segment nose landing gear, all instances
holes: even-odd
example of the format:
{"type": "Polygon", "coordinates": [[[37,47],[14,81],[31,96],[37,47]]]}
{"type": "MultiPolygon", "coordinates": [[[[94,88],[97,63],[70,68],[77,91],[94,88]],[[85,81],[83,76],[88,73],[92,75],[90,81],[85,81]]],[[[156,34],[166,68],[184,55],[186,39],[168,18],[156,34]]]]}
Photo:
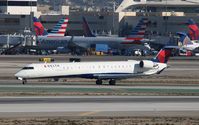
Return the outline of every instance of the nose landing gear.
{"type": "Polygon", "coordinates": [[[24,80],[23,78],[22,83],[24,86],[27,82],[27,80],[25,79],[24,80]]]}

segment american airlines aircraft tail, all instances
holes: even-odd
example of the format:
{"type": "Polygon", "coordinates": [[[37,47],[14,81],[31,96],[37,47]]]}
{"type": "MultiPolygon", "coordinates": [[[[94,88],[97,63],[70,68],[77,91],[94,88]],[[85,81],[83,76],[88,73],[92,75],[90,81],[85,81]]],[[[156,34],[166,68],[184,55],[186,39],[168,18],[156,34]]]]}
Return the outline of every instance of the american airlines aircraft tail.
{"type": "Polygon", "coordinates": [[[142,18],[139,22],[135,28],[133,28],[133,29],[130,34],[129,36],[128,34],[128,38],[144,38],[144,37],[146,31],[148,20],[147,18],[142,18]]]}
{"type": "Polygon", "coordinates": [[[123,79],[132,78],[139,76],[145,76],[162,73],[161,72],[166,68],[167,68],[167,64],[166,64],[171,54],[173,47],[168,47],[161,50],[154,59],[150,60],[144,60],[140,61],[134,60],[122,61],[118,61],[96,62],[81,62],[59,63],[38,63],[30,64],[21,69],[20,71],[15,74],[16,78],[23,81],[23,84],[25,84],[27,79],[36,79],[51,78],[55,79],[73,77],[77,77],[91,79],[96,79],[96,83],[97,85],[101,85],[103,80],[109,80],[109,84],[111,85],[115,85],[117,80],[123,79]]]}
{"type": "Polygon", "coordinates": [[[66,29],[68,24],[68,20],[69,20],[68,18],[64,18],[60,19],[58,23],[54,26],[53,30],[49,33],[46,31],[44,27],[39,20],[39,18],[38,20],[35,16],[33,19],[34,24],[34,28],[37,36],[46,36],[50,37],[57,36],[55,37],[60,36],[65,36],[66,29]]]}

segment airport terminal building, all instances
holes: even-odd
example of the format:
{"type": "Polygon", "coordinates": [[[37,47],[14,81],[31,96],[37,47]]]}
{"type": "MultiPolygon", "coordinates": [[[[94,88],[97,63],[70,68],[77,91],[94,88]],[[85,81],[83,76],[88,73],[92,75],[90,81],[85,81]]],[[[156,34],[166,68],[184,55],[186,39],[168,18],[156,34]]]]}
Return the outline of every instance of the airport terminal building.
{"type": "Polygon", "coordinates": [[[180,31],[186,31],[188,30],[186,24],[187,20],[191,18],[193,18],[198,24],[199,1],[197,0],[188,0],[190,1],[184,0],[123,0],[123,1],[117,9],[116,12],[119,13],[120,28],[125,28],[124,26],[128,27],[132,27],[136,24],[137,20],[143,17],[147,17],[149,20],[149,25],[148,30],[153,33],[163,34],[174,33],[180,31]]]}
{"type": "MultiPolygon", "coordinates": [[[[144,17],[148,18],[150,23],[148,26],[148,31],[152,34],[157,34],[162,35],[170,33],[174,33],[178,31],[187,31],[186,23],[189,18],[193,18],[198,24],[199,0],[188,0],[190,1],[182,0],[123,0],[117,8],[115,12],[90,12],[70,11],[69,7],[62,7],[62,11],[58,12],[51,12],[41,13],[38,7],[41,5],[38,5],[37,0],[0,0],[0,34],[13,33],[21,33],[25,29],[32,29],[32,17],[31,13],[38,17],[46,28],[50,31],[60,18],[65,16],[69,17],[69,25],[66,34],[71,35],[83,35],[82,22],[82,15],[86,18],[93,32],[100,35],[107,34],[114,34],[118,35],[123,36],[129,33],[133,27],[137,24],[140,19],[144,17]]],[[[44,9],[46,7],[42,6],[40,8],[44,9]]]]}
{"type": "Polygon", "coordinates": [[[12,33],[21,33],[26,29],[30,29],[32,21],[29,19],[31,18],[30,14],[32,13],[36,13],[37,11],[37,0],[0,0],[0,32],[1,34],[12,33]]]}
{"type": "Polygon", "coordinates": [[[57,12],[54,11],[43,13],[38,10],[38,6],[40,6],[41,10],[45,10],[45,6],[43,6],[37,5],[37,0],[0,0],[0,34],[4,34],[11,33],[11,34],[18,33],[23,33],[24,30],[28,29],[32,30],[32,20],[31,20],[33,15],[39,18],[42,23],[45,27],[46,29],[51,30],[56,23],[57,23],[60,18],[67,16],[69,19],[69,24],[66,35],[67,34],[72,35],[83,35],[82,22],[82,17],[85,16],[88,21],[89,24],[94,33],[98,34],[109,33],[114,33],[114,34],[118,32],[118,14],[111,12],[101,12],[103,13],[99,12],[98,13],[94,12],[70,12],[69,14],[69,7],[65,6],[62,6],[61,9],[63,11],[57,12]]]}
{"type": "Polygon", "coordinates": [[[0,0],[0,13],[12,14],[13,15],[17,14],[18,15],[22,15],[26,14],[27,15],[31,13],[29,12],[37,12],[37,0],[0,0]]]}

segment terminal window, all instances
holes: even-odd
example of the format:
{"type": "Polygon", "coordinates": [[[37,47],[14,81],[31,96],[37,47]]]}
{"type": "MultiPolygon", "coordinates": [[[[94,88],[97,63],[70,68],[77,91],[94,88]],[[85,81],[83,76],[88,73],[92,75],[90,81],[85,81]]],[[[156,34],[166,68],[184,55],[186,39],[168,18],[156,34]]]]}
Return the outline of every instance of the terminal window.
{"type": "Polygon", "coordinates": [[[12,25],[18,25],[20,21],[19,20],[18,18],[5,18],[5,24],[12,25]]]}
{"type": "Polygon", "coordinates": [[[0,0],[0,6],[37,6],[37,2],[35,1],[8,1],[0,0]]]}

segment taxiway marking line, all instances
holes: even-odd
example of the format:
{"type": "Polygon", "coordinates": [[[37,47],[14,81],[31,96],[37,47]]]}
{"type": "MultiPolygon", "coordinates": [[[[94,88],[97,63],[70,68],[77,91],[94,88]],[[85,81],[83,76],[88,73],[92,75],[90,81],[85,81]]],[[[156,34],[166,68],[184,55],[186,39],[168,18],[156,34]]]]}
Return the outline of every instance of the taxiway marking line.
{"type": "Polygon", "coordinates": [[[89,116],[99,113],[101,111],[90,111],[88,112],[80,113],[79,117],[80,116],[89,116]]]}

